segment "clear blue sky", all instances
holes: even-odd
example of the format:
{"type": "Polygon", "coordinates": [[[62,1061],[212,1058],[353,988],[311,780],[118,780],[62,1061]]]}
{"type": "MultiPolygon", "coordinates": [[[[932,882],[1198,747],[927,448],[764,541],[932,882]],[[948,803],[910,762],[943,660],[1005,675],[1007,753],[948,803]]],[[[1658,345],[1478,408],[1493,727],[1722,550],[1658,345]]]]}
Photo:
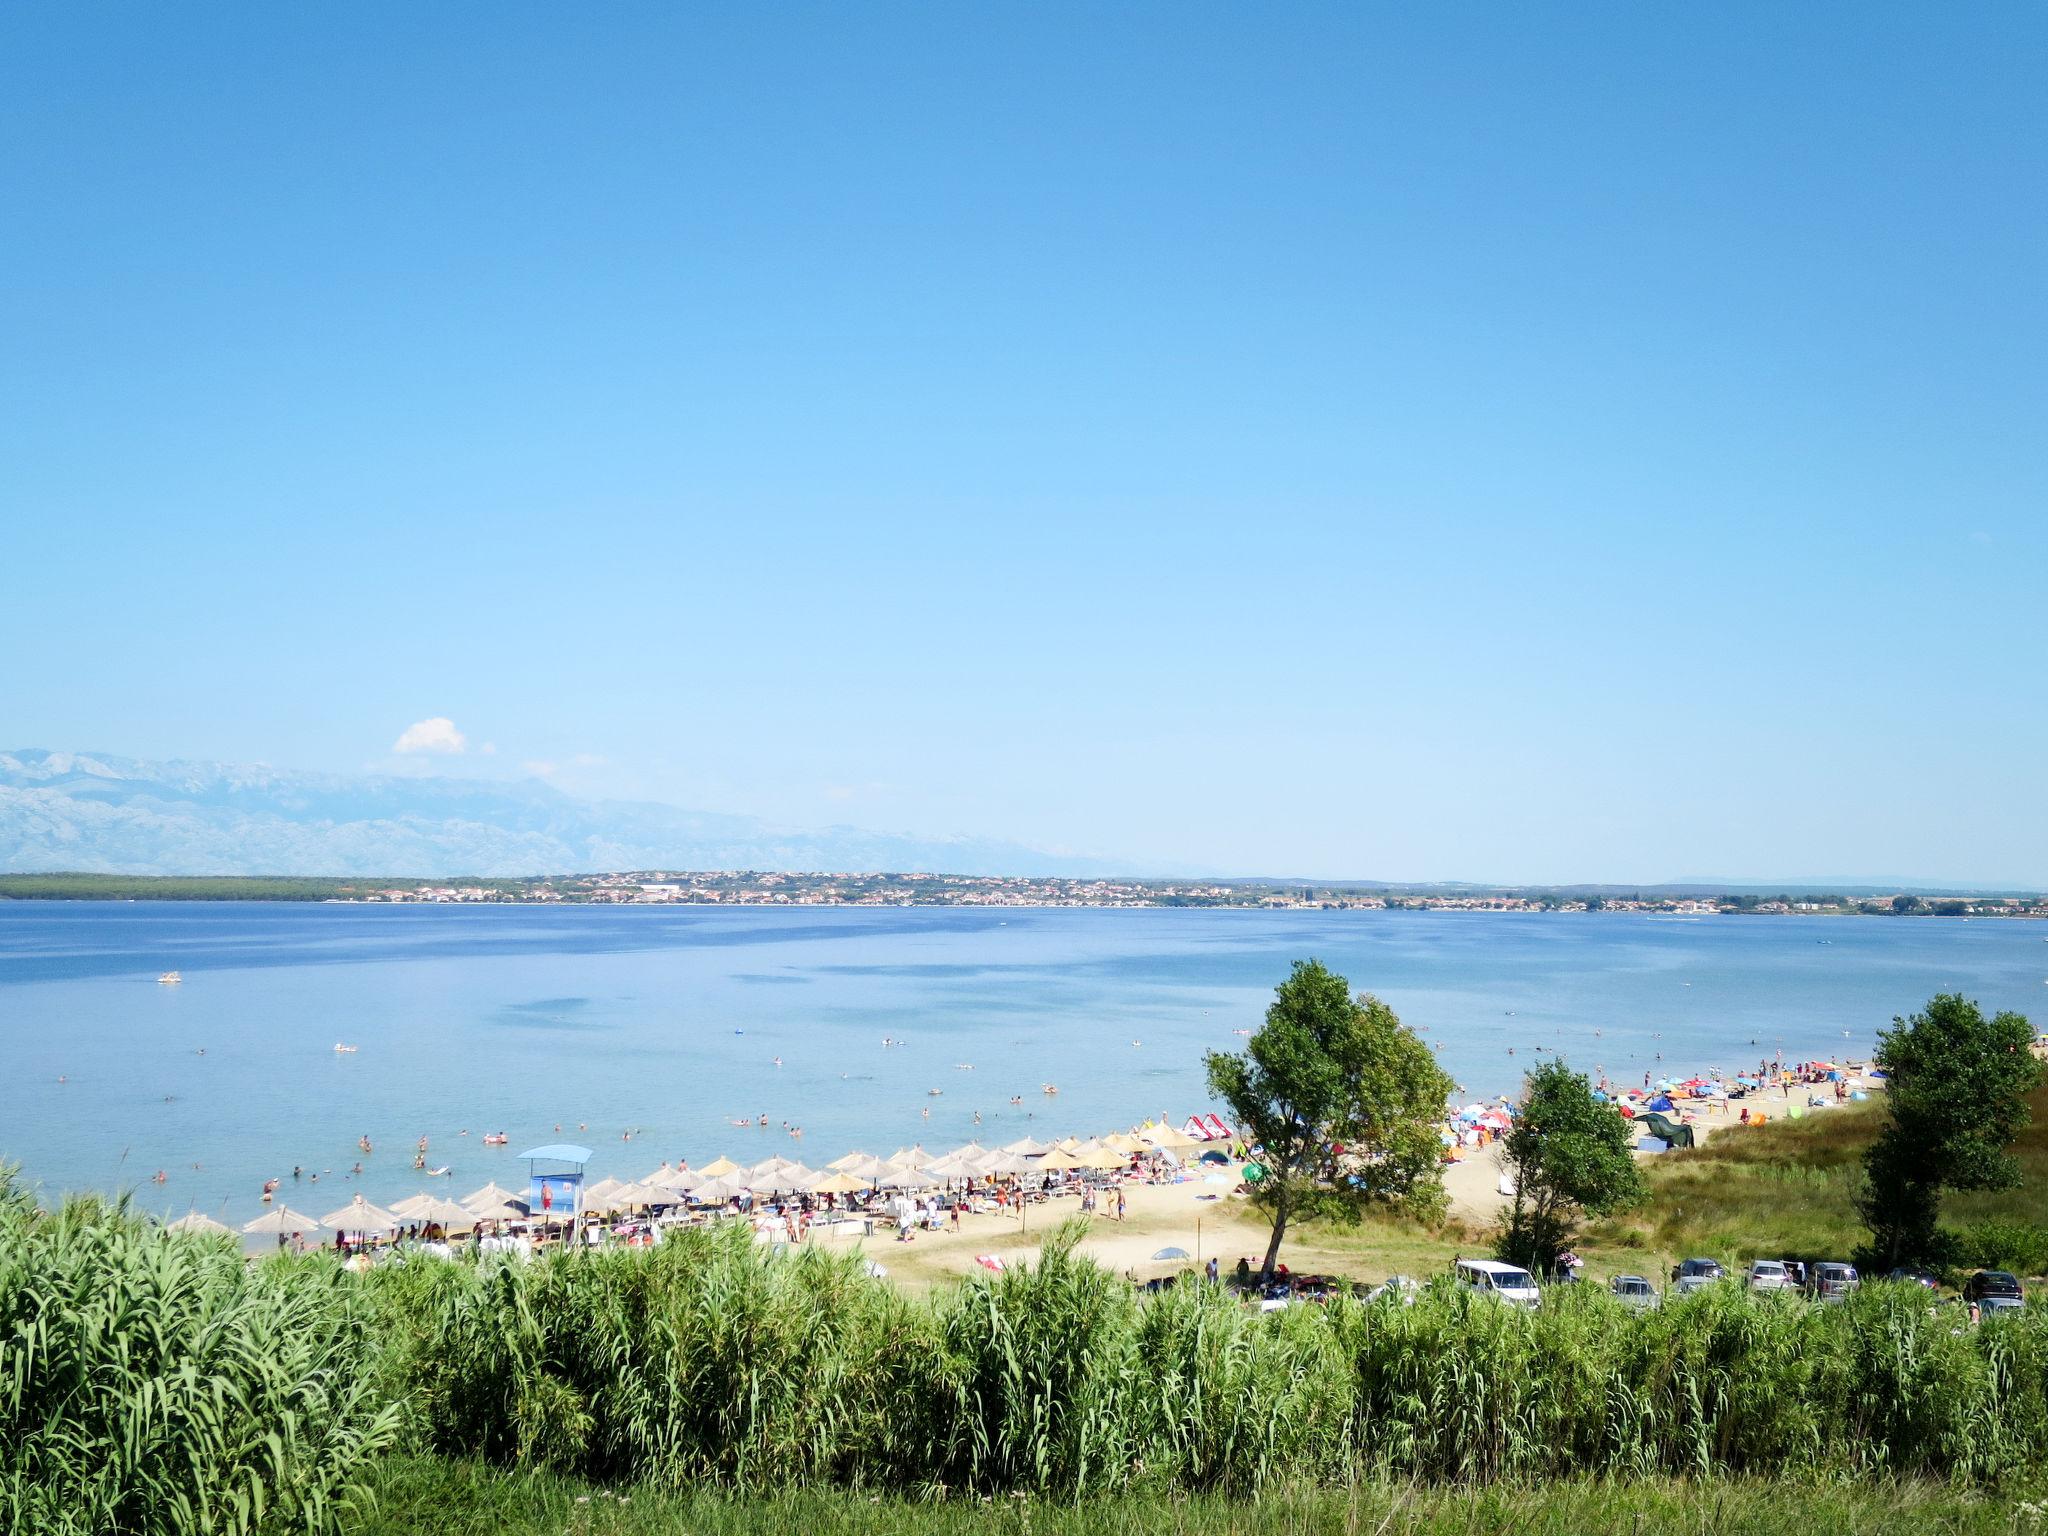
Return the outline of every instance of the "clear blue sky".
{"type": "Polygon", "coordinates": [[[1174,4],[7,7],[0,26],[0,745],[500,775],[539,763],[567,788],[817,823],[983,834],[1220,872],[1494,879],[1877,875],[2048,885],[2042,602],[2048,583],[2048,16],[2039,6],[1482,7],[1174,4]],[[394,756],[402,730],[449,718],[467,751],[394,756]]]}

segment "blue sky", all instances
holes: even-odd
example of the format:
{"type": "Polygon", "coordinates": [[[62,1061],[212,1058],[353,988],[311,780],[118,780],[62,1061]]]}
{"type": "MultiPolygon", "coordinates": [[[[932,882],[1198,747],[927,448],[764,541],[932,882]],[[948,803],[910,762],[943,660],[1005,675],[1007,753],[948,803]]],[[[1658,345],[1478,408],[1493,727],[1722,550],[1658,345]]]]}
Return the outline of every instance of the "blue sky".
{"type": "Polygon", "coordinates": [[[0,33],[0,745],[497,775],[543,770],[567,788],[776,818],[986,835],[1219,872],[1535,880],[1861,875],[2048,884],[2040,606],[2048,574],[2047,13],[2037,9],[1254,6],[1160,5],[8,8],[0,33]],[[464,752],[393,754],[401,731],[448,718],[464,752]]]}

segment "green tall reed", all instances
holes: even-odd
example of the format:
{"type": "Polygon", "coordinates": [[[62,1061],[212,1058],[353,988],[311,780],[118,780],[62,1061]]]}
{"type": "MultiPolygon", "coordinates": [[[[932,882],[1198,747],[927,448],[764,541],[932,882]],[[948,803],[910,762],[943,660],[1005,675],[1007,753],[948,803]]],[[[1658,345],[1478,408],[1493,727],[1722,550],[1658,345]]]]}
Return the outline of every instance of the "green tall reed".
{"type": "Polygon", "coordinates": [[[0,1530],[43,1533],[121,1532],[237,1536],[257,1530],[333,1532],[358,1496],[377,1453],[393,1441],[400,1415],[379,1390],[374,1339],[348,1277],[326,1263],[247,1265],[230,1240],[160,1233],[119,1203],[72,1199],[51,1213],[0,1182],[0,1530]]]}
{"type": "Polygon", "coordinates": [[[760,1494],[843,1488],[914,1497],[1248,1495],[1272,1488],[1382,1481],[1478,1487],[1571,1478],[1880,1477],[1981,1487],[2048,1472],[2048,1308],[1976,1324],[1915,1288],[1871,1285],[1836,1307],[1719,1286],[1638,1314],[1594,1286],[1551,1290],[1532,1314],[1438,1281],[1412,1300],[1335,1301],[1265,1314],[1199,1281],[1148,1299],[1074,1250],[1078,1227],[1058,1232],[1037,1262],[915,1298],[868,1274],[858,1254],[774,1253],[738,1229],[681,1233],[654,1249],[410,1262],[354,1277],[324,1257],[246,1264],[229,1241],[160,1235],[118,1206],[76,1200],[49,1214],[13,1194],[0,1199],[0,1530],[242,1533],[334,1529],[369,1459],[387,1445],[620,1485],[760,1494]]]}

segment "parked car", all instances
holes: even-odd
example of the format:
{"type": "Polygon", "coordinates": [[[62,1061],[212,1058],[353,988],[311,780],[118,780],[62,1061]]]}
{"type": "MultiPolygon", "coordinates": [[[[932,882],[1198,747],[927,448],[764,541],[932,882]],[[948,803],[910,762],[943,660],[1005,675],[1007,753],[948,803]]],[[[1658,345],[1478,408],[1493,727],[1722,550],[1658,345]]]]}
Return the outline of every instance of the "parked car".
{"type": "Polygon", "coordinates": [[[1535,1278],[1523,1269],[1496,1260],[1459,1260],[1454,1271],[1458,1283],[1468,1289],[1493,1296],[1512,1305],[1533,1309],[1539,1305],[1540,1293],[1535,1278]]]}
{"type": "Polygon", "coordinates": [[[1853,1265],[1840,1262],[1819,1262],[1811,1266],[1808,1293],[1816,1300],[1833,1303],[1843,1301],[1859,1284],[1858,1273],[1853,1265]]]}
{"type": "Polygon", "coordinates": [[[1760,1259],[1752,1262],[1746,1280],[1747,1287],[1754,1292],[1792,1290],[1794,1283],[1786,1264],[1781,1261],[1760,1259]]]}
{"type": "Polygon", "coordinates": [[[1625,1305],[1639,1309],[1647,1310],[1659,1306],[1661,1298],[1654,1285],[1644,1277],[1633,1275],[1616,1275],[1609,1280],[1610,1292],[1625,1305]]]}
{"type": "Polygon", "coordinates": [[[1963,1300],[1978,1307],[1980,1315],[2021,1310],[2025,1304],[2024,1290],[2019,1280],[2008,1271],[1984,1270],[1971,1275],[1964,1283],[1962,1289],[1963,1300]]]}
{"type": "Polygon", "coordinates": [[[1679,1263],[1674,1272],[1675,1289],[1678,1295],[1687,1295],[1726,1278],[1726,1271],[1718,1261],[1708,1258],[1689,1258],[1679,1263]]]}
{"type": "Polygon", "coordinates": [[[1889,1281],[1912,1283],[1931,1290],[1939,1288],[1939,1279],[1928,1270],[1910,1267],[1899,1267],[1889,1271],[1886,1277],[1889,1281]]]}
{"type": "Polygon", "coordinates": [[[1376,1300],[1382,1297],[1394,1297],[1404,1305],[1412,1305],[1420,1293],[1421,1287],[1417,1281],[1406,1275],[1396,1274],[1390,1276],[1378,1286],[1360,1290],[1360,1294],[1367,1300],[1376,1300]]]}

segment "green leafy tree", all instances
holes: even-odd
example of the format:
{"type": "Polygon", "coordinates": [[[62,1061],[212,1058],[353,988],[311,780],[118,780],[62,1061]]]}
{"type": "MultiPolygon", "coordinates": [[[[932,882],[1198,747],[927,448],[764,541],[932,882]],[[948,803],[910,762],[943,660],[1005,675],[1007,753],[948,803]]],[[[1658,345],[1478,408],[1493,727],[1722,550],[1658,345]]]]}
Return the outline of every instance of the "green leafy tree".
{"type": "Polygon", "coordinates": [[[1257,1143],[1265,1177],[1254,1189],[1254,1201],[1273,1221],[1261,1277],[1270,1279],[1288,1223],[1297,1216],[1354,1220],[1376,1205],[1425,1218],[1439,1217],[1444,1207],[1438,1128],[1453,1084],[1427,1047],[1383,1002],[1369,995],[1353,996],[1346,980],[1314,960],[1296,962],[1243,1053],[1208,1053],[1206,1061],[1210,1089],[1228,1105],[1242,1134],[1257,1143]]]}
{"type": "Polygon", "coordinates": [[[1559,1060],[1547,1063],[1526,1074],[1523,1105],[1503,1144],[1506,1161],[1514,1175],[1515,1189],[1509,1220],[1498,1245],[1499,1257],[1539,1273],[1549,1272],[1571,1241],[1581,1216],[1607,1214],[1642,1201],[1647,1190],[1631,1153],[1631,1129],[1611,1105],[1596,1098],[1588,1078],[1559,1060]]]}
{"type": "Polygon", "coordinates": [[[1976,1004],[1957,994],[1942,994],[1911,1018],[1897,1018],[1880,1039],[1876,1060],[1888,1076],[1888,1123],[1865,1156],[1866,1183],[1860,1202],[1876,1261],[1886,1266],[1940,1261],[1943,1245],[1937,1226],[1944,1191],[2013,1189],[2020,1183],[2020,1167],[2007,1149],[2030,1119],[2024,1098],[2041,1082],[2042,1067],[2029,1051],[2034,1034],[2026,1017],[2007,1010],[1987,1020],[1976,1004]]]}

